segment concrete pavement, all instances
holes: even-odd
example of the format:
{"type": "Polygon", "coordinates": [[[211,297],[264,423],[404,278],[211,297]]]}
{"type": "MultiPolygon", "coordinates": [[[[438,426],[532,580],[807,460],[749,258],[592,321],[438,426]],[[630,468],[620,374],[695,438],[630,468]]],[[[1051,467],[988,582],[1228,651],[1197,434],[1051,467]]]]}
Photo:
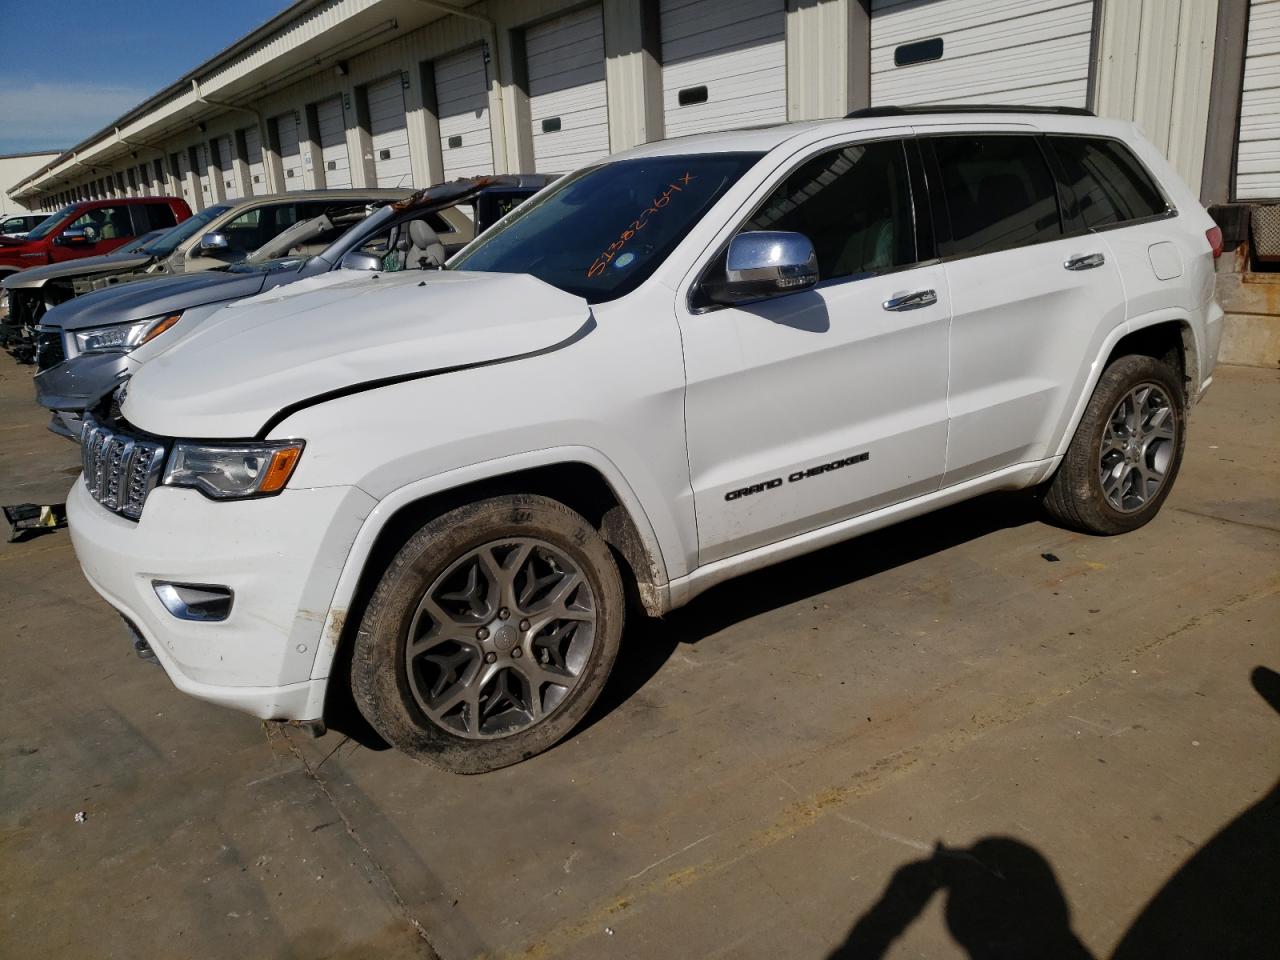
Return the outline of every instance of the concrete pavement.
{"type": "MultiPolygon", "coordinates": [[[[332,734],[314,741],[178,695],[160,670],[136,661],[116,618],[81,579],[64,531],[0,547],[0,648],[8,674],[0,707],[0,956],[168,956],[331,957],[969,957],[1002,943],[1030,956],[1177,955],[1159,938],[1240,937],[1240,957],[1274,951],[1278,912],[1249,908],[1280,883],[1280,836],[1273,811],[1280,768],[1280,713],[1266,702],[1267,666],[1280,669],[1280,373],[1227,367],[1192,420],[1182,475],[1160,518],[1122,538],[1088,538],[1042,524],[1022,497],[987,497],[722,586],[663,621],[633,627],[619,674],[585,729],[546,755],[485,777],[457,778],[332,734]],[[1226,838],[1211,844],[1216,833],[1261,800],[1226,838]]],[[[59,496],[77,462],[72,445],[44,432],[23,368],[0,361],[0,501],[59,496]]]]}

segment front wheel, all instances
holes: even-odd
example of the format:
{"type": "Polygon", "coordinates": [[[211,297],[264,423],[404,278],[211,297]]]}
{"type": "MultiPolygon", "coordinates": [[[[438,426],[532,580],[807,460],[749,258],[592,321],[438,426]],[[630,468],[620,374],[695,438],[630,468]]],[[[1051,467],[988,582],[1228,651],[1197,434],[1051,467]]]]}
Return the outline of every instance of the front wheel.
{"type": "Polygon", "coordinates": [[[1177,375],[1165,364],[1150,357],[1133,355],[1119,358],[1104,371],[1063,460],[1049,485],[1043,502],[1050,516],[1065,525],[1089,533],[1110,535],[1131,531],[1149,522],[1160,509],[1176,478],[1185,445],[1186,402],[1177,375]]]}
{"type": "Polygon", "coordinates": [[[544,751],[566,736],[583,718],[603,688],[619,649],[624,615],[624,596],[619,573],[608,546],[584,518],[556,501],[533,495],[510,495],[463,506],[430,521],[405,544],[386,570],[368,605],[356,638],[352,664],[352,691],[360,711],[386,741],[416,758],[457,773],[482,773],[506,766],[544,751]]]}

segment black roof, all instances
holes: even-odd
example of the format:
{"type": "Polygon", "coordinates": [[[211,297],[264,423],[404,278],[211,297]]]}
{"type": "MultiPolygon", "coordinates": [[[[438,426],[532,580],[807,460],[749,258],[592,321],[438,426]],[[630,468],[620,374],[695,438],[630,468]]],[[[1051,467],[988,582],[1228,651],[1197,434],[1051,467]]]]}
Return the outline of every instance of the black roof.
{"type": "Polygon", "coordinates": [[[944,114],[1015,113],[1049,114],[1094,117],[1094,113],[1086,108],[1059,106],[1027,105],[941,104],[915,104],[911,105],[889,105],[863,108],[852,111],[845,116],[849,119],[944,114]]]}

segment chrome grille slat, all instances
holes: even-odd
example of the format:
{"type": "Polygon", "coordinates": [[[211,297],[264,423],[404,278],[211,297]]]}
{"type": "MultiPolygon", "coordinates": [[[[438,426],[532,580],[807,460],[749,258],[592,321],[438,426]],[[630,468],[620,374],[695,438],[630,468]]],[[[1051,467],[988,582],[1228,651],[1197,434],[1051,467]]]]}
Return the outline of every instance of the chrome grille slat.
{"type": "Polygon", "coordinates": [[[158,484],[166,453],[166,447],[161,443],[116,432],[87,418],[81,437],[84,482],[87,490],[94,499],[108,509],[134,521],[140,517],[148,494],[158,484]]]}

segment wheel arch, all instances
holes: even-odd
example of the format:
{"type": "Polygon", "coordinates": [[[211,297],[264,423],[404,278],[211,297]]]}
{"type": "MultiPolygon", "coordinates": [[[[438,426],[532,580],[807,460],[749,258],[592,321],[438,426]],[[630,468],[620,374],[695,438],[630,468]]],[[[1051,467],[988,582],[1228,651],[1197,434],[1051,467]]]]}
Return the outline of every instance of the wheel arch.
{"type": "Polygon", "coordinates": [[[592,449],[541,450],[536,453],[473,466],[408,484],[383,497],[365,520],[348,553],[329,608],[311,674],[312,680],[330,676],[342,649],[348,649],[370,594],[382,570],[409,537],[432,517],[474,500],[514,493],[539,494],[554,499],[581,513],[600,533],[619,558],[625,582],[633,588],[646,613],[658,617],[670,607],[667,570],[655,533],[638,499],[610,461],[592,449]]]}
{"type": "Polygon", "coordinates": [[[1054,449],[1054,455],[1039,479],[1044,479],[1051,475],[1058,459],[1065,454],[1101,377],[1108,365],[1118,357],[1133,353],[1165,360],[1171,349],[1176,352],[1175,368],[1183,380],[1188,406],[1195,404],[1199,394],[1199,367],[1200,347],[1194,326],[1185,310],[1170,308],[1142,315],[1114,328],[1103,341],[1092,361],[1088,376],[1076,400],[1076,406],[1054,449]]]}

